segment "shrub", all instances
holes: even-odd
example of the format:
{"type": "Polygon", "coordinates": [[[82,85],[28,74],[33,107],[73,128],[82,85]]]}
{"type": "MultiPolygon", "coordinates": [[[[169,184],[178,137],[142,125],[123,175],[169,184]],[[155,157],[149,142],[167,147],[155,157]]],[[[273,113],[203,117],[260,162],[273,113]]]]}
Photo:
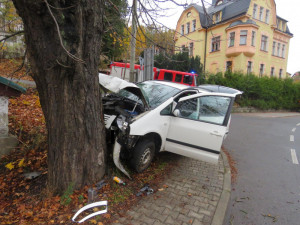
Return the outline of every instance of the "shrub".
{"type": "Polygon", "coordinates": [[[227,72],[223,75],[222,73],[212,74],[208,75],[205,81],[208,84],[214,84],[226,86],[234,88],[243,91],[242,97],[236,101],[242,106],[250,106],[265,110],[270,109],[300,110],[300,106],[299,102],[300,98],[300,83],[294,83],[292,79],[288,78],[287,79],[283,79],[264,77],[260,78],[252,74],[248,75],[243,74],[238,72],[234,73],[227,72]]]}

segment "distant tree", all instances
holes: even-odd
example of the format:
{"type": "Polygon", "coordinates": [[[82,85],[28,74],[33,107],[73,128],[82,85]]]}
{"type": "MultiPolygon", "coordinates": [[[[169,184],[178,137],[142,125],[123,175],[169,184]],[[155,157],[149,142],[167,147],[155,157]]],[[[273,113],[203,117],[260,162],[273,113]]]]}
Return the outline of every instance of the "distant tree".
{"type": "Polygon", "coordinates": [[[149,25],[151,26],[146,26],[146,42],[147,48],[154,46],[156,52],[163,54],[172,54],[174,51],[175,44],[174,43],[174,35],[175,31],[170,29],[166,29],[165,27],[160,27],[162,26],[157,27],[153,25],[149,25]]]}
{"type": "MultiPolygon", "coordinates": [[[[135,54],[136,56],[140,56],[141,54],[147,46],[146,38],[145,33],[146,35],[146,30],[144,26],[140,26],[137,30],[136,41],[136,47],[135,54]]],[[[123,41],[123,43],[125,50],[123,54],[123,58],[126,59],[128,59],[130,50],[130,46],[131,34],[132,27],[130,27],[125,29],[125,33],[123,41]]]]}
{"type": "Polygon", "coordinates": [[[24,43],[22,39],[23,29],[23,24],[21,19],[17,14],[14,6],[12,1],[10,0],[0,0],[0,58],[5,58],[16,57],[22,55],[24,52],[24,43]]]}
{"type": "Polygon", "coordinates": [[[125,50],[123,43],[124,34],[126,29],[126,21],[127,9],[128,5],[126,0],[112,0],[110,1],[105,1],[104,10],[105,13],[104,18],[104,32],[101,43],[101,54],[107,56],[108,60],[113,61],[119,60],[122,54],[125,50]]]}

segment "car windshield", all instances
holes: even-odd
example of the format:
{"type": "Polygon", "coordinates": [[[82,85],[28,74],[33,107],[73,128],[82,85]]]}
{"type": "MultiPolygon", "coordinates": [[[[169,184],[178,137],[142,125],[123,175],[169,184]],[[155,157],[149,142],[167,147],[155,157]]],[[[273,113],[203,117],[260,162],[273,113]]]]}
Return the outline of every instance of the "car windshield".
{"type": "MultiPolygon", "coordinates": [[[[142,91],[145,98],[150,107],[151,108],[155,108],[164,102],[175,94],[179,91],[179,89],[174,87],[149,81],[148,81],[136,84],[141,90],[142,91]]],[[[135,101],[137,101],[142,104],[142,102],[139,98],[139,97],[130,92],[125,90],[121,90],[119,93],[120,95],[135,101]]]]}

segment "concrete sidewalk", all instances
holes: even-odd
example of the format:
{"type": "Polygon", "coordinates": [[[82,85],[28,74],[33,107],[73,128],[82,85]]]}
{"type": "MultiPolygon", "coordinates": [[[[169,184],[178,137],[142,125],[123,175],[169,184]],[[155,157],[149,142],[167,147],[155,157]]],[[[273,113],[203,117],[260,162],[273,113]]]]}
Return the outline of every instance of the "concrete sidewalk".
{"type": "Polygon", "coordinates": [[[209,225],[222,225],[230,195],[230,172],[226,156],[223,153],[218,164],[214,165],[200,161],[195,160],[181,156],[174,156],[179,158],[178,162],[179,166],[174,169],[162,185],[163,190],[151,195],[142,198],[135,206],[125,213],[125,216],[116,218],[114,225],[126,225],[124,224],[141,225],[178,224],[209,225]],[[167,184],[168,188],[164,188],[167,184]]]}

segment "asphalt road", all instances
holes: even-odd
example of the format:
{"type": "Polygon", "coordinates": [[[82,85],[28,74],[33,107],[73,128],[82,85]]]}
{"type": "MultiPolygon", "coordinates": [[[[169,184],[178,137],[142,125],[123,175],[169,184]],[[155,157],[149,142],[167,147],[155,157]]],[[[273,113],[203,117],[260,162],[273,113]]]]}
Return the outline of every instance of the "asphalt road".
{"type": "Polygon", "coordinates": [[[300,114],[291,114],[283,113],[275,114],[266,113],[262,114],[233,114],[229,135],[225,141],[224,145],[235,161],[238,173],[236,182],[232,186],[231,199],[227,211],[226,217],[223,225],[261,225],[265,224],[296,225],[300,225],[300,163],[300,144],[300,114]]]}

